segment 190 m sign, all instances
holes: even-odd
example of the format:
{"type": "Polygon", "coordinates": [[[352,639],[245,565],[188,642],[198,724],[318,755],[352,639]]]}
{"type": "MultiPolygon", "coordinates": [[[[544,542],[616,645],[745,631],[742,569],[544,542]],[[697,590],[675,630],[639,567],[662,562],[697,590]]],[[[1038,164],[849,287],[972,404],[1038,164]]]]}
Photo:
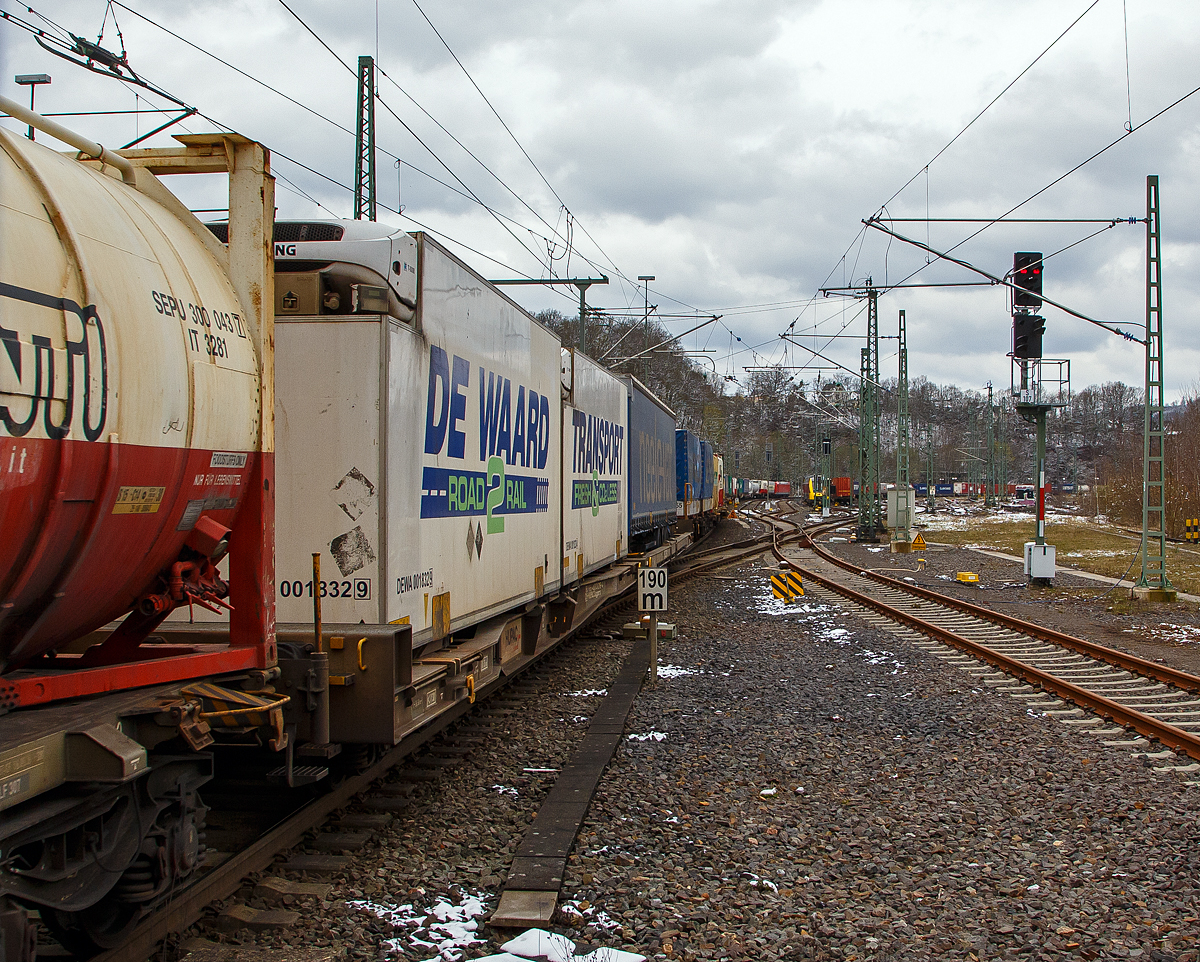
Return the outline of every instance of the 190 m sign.
{"type": "Polygon", "coordinates": [[[662,612],[668,610],[668,573],[665,567],[638,569],[638,612],[662,612]]]}

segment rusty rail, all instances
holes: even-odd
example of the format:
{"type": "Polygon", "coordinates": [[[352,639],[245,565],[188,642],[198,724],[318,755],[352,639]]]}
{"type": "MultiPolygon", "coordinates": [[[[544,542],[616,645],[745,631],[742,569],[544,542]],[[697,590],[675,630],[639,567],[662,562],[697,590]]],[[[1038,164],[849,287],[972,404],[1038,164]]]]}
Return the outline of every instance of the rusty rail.
{"type": "Polygon", "coordinates": [[[873,579],[946,607],[950,607],[1040,640],[1061,646],[1112,665],[1194,693],[1200,693],[1200,677],[1123,652],[965,601],[867,569],[862,569],[824,549],[809,538],[809,545],[824,559],[844,569],[873,579]]]}

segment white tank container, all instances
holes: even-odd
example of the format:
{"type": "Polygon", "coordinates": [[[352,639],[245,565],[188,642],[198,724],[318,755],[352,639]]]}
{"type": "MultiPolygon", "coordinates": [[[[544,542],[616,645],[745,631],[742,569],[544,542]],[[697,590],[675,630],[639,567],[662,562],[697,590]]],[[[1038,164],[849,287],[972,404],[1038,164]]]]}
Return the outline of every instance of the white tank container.
{"type": "Polygon", "coordinates": [[[560,473],[559,341],[556,336],[426,235],[413,237],[418,275],[417,315],[412,323],[379,314],[278,318],[276,332],[277,614],[280,622],[312,622],[312,553],[321,554],[324,621],[411,624],[417,646],[558,589],[560,522],[553,495],[560,473]]]}
{"type": "Polygon", "coordinates": [[[170,197],[147,171],[138,171],[139,189],[9,131],[0,131],[0,534],[0,663],[18,664],[122,615],[176,557],[201,513],[231,528],[255,459],[259,435],[259,366],[244,311],[221,262],[224,253],[199,222],[176,203],[171,210],[150,196],[170,197]]]}
{"type": "Polygon", "coordinates": [[[562,584],[568,585],[589,573],[628,554],[626,511],[625,466],[627,462],[628,409],[625,384],[590,358],[570,348],[561,349],[563,398],[562,407],[562,584]]]}

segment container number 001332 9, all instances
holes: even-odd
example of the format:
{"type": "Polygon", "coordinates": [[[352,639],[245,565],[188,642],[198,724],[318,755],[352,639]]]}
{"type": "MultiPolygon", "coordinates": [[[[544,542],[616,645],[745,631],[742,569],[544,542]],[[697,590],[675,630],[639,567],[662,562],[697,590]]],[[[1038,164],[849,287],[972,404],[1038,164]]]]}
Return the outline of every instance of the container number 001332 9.
{"type": "MultiPolygon", "coordinates": [[[[371,600],[371,578],[359,578],[351,580],[341,580],[319,581],[320,597],[344,598],[358,600],[371,600]]],[[[307,581],[293,580],[281,580],[277,589],[282,597],[313,597],[313,583],[311,579],[307,581]]]]}

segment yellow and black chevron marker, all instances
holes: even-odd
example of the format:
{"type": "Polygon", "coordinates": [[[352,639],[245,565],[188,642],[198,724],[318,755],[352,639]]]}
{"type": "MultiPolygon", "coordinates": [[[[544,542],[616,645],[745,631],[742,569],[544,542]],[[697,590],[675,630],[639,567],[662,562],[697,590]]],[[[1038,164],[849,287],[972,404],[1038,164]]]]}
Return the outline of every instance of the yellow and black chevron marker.
{"type": "Polygon", "coordinates": [[[804,595],[801,575],[797,572],[790,571],[773,574],[770,578],[773,595],[778,599],[790,602],[804,595]]]}
{"type": "Polygon", "coordinates": [[[1195,541],[1200,540],[1200,518],[1185,519],[1185,540],[1190,541],[1195,541]]]}

